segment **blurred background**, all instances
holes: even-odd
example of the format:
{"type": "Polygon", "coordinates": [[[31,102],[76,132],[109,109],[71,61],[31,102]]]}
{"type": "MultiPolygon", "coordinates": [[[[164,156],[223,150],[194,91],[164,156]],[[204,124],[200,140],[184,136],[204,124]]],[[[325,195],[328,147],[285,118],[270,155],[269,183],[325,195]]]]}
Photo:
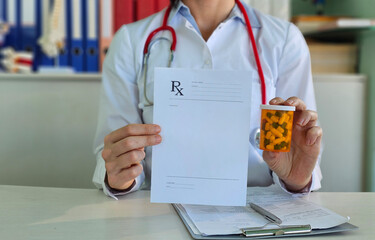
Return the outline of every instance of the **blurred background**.
{"type": "MultiPolygon", "coordinates": [[[[169,4],[169,0],[0,0],[0,143],[0,184],[60,187],[93,188],[91,180],[95,165],[95,157],[92,153],[92,145],[96,126],[101,76],[101,66],[113,35],[123,25],[146,17],[164,8],[169,4]]],[[[375,120],[375,104],[375,0],[244,0],[250,5],[267,14],[292,22],[301,30],[310,48],[315,89],[320,123],[324,131],[324,149],[321,165],[323,173],[322,191],[375,191],[375,128],[372,124],[375,120]]]]}

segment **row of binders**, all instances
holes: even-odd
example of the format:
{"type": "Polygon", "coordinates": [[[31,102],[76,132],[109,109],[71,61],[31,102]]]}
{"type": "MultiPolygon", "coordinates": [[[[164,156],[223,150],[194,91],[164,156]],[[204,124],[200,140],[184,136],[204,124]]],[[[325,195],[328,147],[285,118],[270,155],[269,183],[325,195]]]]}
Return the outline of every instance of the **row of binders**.
{"type": "Polygon", "coordinates": [[[37,71],[44,67],[63,68],[65,67],[73,69],[74,72],[99,72],[107,50],[115,33],[123,24],[127,24],[146,17],[163,9],[169,4],[169,0],[0,0],[0,17],[1,21],[8,24],[9,30],[1,47],[4,48],[10,47],[19,52],[28,52],[32,53],[33,59],[33,71],[37,71]],[[45,17],[49,14],[58,14],[64,23],[62,29],[63,33],[55,35],[64,36],[63,43],[56,57],[50,57],[41,47],[39,43],[42,36],[45,32],[46,26],[55,26],[49,17],[45,17]],[[60,3],[59,8],[54,8],[56,1],[60,3]]]}

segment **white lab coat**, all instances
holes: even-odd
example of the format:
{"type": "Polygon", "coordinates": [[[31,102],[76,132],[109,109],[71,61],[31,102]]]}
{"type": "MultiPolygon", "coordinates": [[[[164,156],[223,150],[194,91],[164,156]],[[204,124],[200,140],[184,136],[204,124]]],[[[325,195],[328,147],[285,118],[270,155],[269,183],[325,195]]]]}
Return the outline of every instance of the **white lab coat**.
{"type": "MultiPolygon", "coordinates": [[[[143,92],[144,86],[142,75],[143,48],[149,33],[160,26],[164,15],[163,11],[145,19],[122,27],[116,34],[112,42],[104,63],[100,106],[97,131],[94,143],[94,151],[97,157],[97,164],[92,181],[108,195],[115,197],[107,188],[104,183],[105,167],[101,154],[103,147],[103,138],[112,131],[132,123],[152,123],[153,117],[153,107],[146,104],[143,92]]],[[[236,5],[228,19],[221,23],[206,42],[201,36],[196,24],[187,7],[181,3],[177,8],[172,10],[167,23],[175,29],[177,36],[177,46],[172,67],[177,68],[243,70],[253,71],[257,77],[249,80],[253,83],[252,97],[251,132],[259,128],[261,96],[260,85],[257,69],[246,26],[242,14],[236,5]]],[[[265,15],[245,4],[254,33],[266,81],[267,101],[277,96],[286,99],[292,96],[296,96],[302,99],[310,110],[316,110],[315,99],[312,80],[309,51],[305,41],[299,30],[293,24],[265,15]]],[[[274,183],[279,184],[283,187],[276,174],[272,173],[262,158],[262,151],[251,145],[253,133],[249,137],[248,186],[267,186],[274,183]]],[[[153,67],[166,67],[168,62],[170,44],[166,41],[158,41],[152,48],[149,63],[147,86],[147,97],[153,99],[153,67]]],[[[146,157],[142,162],[145,171],[136,179],[136,184],[130,192],[143,188],[150,188],[151,154],[151,149],[146,147],[146,157]]],[[[318,163],[314,169],[311,190],[318,190],[321,186],[321,171],[318,163]]],[[[169,32],[164,32],[158,35],[170,38],[169,32]]]]}

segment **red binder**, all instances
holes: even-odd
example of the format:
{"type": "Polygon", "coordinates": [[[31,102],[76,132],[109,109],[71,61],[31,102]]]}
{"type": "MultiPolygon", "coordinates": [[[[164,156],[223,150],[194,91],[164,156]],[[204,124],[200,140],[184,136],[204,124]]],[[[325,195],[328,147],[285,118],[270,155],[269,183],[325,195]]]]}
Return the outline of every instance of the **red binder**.
{"type": "Polygon", "coordinates": [[[137,0],[136,3],[136,19],[139,20],[147,17],[155,13],[156,7],[156,2],[153,0],[137,0]]]}
{"type": "Polygon", "coordinates": [[[122,25],[130,23],[134,21],[135,21],[134,12],[134,1],[132,0],[114,0],[114,7],[113,9],[114,13],[113,15],[114,19],[114,23],[113,28],[114,26],[114,32],[116,32],[120,29],[122,25]]]}
{"type": "Polygon", "coordinates": [[[156,12],[158,12],[167,7],[168,5],[169,7],[170,1],[168,0],[155,0],[156,4],[156,12]]]}

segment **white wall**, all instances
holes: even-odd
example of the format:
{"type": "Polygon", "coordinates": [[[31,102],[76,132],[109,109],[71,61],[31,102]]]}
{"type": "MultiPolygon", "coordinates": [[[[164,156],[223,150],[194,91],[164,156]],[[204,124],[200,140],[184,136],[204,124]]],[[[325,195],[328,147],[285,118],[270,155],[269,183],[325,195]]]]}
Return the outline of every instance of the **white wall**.
{"type": "Polygon", "coordinates": [[[39,76],[11,75],[1,74],[0,79],[0,184],[8,184],[38,186],[67,187],[92,188],[91,180],[95,165],[95,158],[92,152],[92,146],[97,120],[98,97],[100,85],[100,76],[72,77],[39,76]]]}
{"type": "Polygon", "coordinates": [[[352,192],[363,191],[364,171],[365,130],[366,101],[366,78],[362,75],[332,75],[320,75],[314,76],[314,83],[320,124],[323,129],[323,137],[324,149],[322,157],[321,167],[323,175],[322,187],[321,191],[352,192]]]}

